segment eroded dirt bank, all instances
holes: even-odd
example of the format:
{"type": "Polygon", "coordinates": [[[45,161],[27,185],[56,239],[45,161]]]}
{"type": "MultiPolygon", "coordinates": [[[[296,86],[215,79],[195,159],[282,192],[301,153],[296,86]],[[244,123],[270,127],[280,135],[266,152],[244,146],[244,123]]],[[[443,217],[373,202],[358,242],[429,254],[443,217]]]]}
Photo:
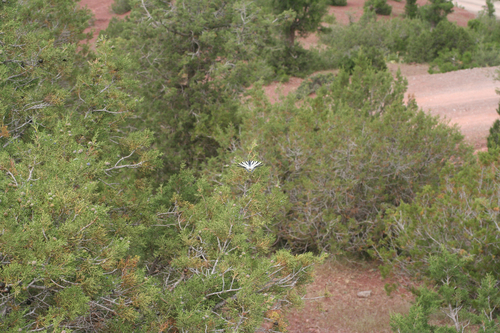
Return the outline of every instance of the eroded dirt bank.
{"type": "Polygon", "coordinates": [[[489,134],[489,129],[499,116],[496,111],[500,97],[495,91],[500,85],[500,81],[495,81],[496,68],[476,68],[432,75],[426,74],[421,75],[407,76],[408,82],[408,91],[406,96],[414,96],[420,108],[433,114],[448,118],[451,124],[458,124],[466,140],[472,144],[476,150],[486,150],[486,139],[489,134]]]}

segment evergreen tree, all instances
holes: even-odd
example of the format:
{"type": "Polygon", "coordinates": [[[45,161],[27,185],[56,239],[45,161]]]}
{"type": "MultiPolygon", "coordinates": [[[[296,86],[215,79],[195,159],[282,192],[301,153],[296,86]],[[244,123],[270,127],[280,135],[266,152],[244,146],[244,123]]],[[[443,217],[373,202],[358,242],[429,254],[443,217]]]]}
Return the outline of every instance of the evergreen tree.
{"type": "Polygon", "coordinates": [[[320,24],[322,17],[326,14],[327,4],[327,0],[273,0],[272,4],[275,12],[277,14],[289,12],[291,11],[291,15],[284,27],[286,39],[289,47],[293,46],[295,42],[295,36],[297,32],[304,37],[307,33],[316,31],[320,24]]]}
{"type": "Polygon", "coordinates": [[[495,18],[495,13],[494,0],[486,0],[485,12],[486,12],[489,18],[495,18]]]}
{"type": "Polygon", "coordinates": [[[253,332],[264,323],[269,323],[271,328],[268,332],[286,332],[283,310],[285,306],[299,302],[303,287],[311,280],[313,264],[322,260],[309,253],[294,256],[287,250],[273,250],[275,236],[269,232],[273,222],[288,204],[286,197],[278,188],[268,191],[263,180],[269,178],[268,169],[260,168],[252,174],[236,167],[226,169],[217,186],[212,186],[204,179],[195,180],[192,171],[184,170],[171,178],[165,187],[160,189],[154,201],[158,204],[159,222],[148,229],[144,244],[147,271],[147,275],[161,286],[155,310],[160,312],[156,322],[166,331],[188,331],[253,332]],[[171,205],[159,205],[168,198],[171,205]]]}
{"type": "Polygon", "coordinates": [[[101,42],[96,55],[89,55],[89,63],[76,53],[76,44],[89,16],[86,11],[79,10],[75,1],[60,0],[55,3],[33,2],[23,4],[16,2],[3,3],[0,13],[0,43],[2,47],[0,54],[1,135],[0,140],[0,204],[0,258],[1,262],[0,279],[0,329],[5,332],[50,330],[55,332],[63,329],[83,331],[112,330],[115,321],[124,327],[143,321],[149,311],[145,306],[151,295],[144,283],[138,281],[137,260],[130,252],[130,243],[141,229],[136,225],[139,214],[136,210],[149,196],[147,183],[141,177],[155,166],[158,153],[150,148],[152,137],[150,132],[130,132],[124,125],[124,119],[132,116],[136,102],[123,91],[133,83],[123,79],[121,71],[128,60],[124,57],[111,59],[113,51],[105,41],[101,42]]]}
{"type": "MultiPolygon", "coordinates": [[[[204,179],[196,180],[191,172],[185,171],[171,178],[166,186],[151,185],[154,179],[152,172],[159,167],[159,152],[153,148],[153,133],[148,130],[136,130],[133,126],[139,99],[129,94],[138,84],[123,70],[132,67],[131,60],[105,39],[100,39],[95,53],[77,53],[77,43],[56,42],[59,31],[41,23],[43,18],[62,15],[57,9],[74,6],[68,13],[84,21],[89,15],[78,10],[76,2],[59,0],[54,3],[2,3],[0,26],[0,96],[1,100],[0,148],[0,331],[5,332],[53,331],[104,332],[199,331],[216,330],[220,332],[253,331],[268,320],[275,331],[285,331],[282,306],[299,300],[303,286],[310,280],[312,267],[319,259],[310,254],[294,255],[284,250],[276,251],[271,248],[275,238],[267,231],[286,200],[279,191],[267,192],[258,179],[235,167],[227,177],[232,186],[209,186],[204,179]],[[36,10],[39,19],[22,20],[22,12],[36,10]]],[[[83,23],[68,35],[82,37],[83,23]]]]}
{"type": "Polygon", "coordinates": [[[405,16],[408,18],[412,19],[417,17],[418,11],[418,5],[416,4],[416,0],[406,0],[405,11],[405,16]]]}
{"type": "Polygon", "coordinates": [[[500,143],[500,120],[497,119],[489,130],[489,135],[487,139],[487,146],[489,150],[498,147],[500,143]]]}
{"type": "Polygon", "coordinates": [[[462,332],[465,326],[476,324],[481,332],[497,332],[499,328],[496,309],[500,304],[497,273],[500,267],[500,247],[498,241],[500,237],[499,221],[498,192],[500,188],[498,174],[500,162],[497,147],[486,153],[479,153],[479,162],[475,158],[464,164],[458,163],[458,159],[451,161],[441,170],[439,187],[425,186],[412,202],[401,204],[397,209],[388,209],[380,217],[386,225],[379,231],[383,235],[378,243],[373,243],[373,254],[387,264],[381,269],[385,274],[393,268],[395,272],[423,279],[428,285],[416,292],[417,300],[407,316],[394,316],[392,323],[396,330],[403,332],[462,332]],[[429,315],[443,311],[453,324],[447,327],[429,327],[425,330],[419,328],[429,324],[429,315]]]}
{"type": "Polygon", "coordinates": [[[430,3],[420,7],[420,17],[424,20],[430,22],[433,27],[434,27],[440,22],[447,19],[447,15],[453,11],[454,6],[451,0],[430,0],[430,3]]]}
{"type": "Polygon", "coordinates": [[[235,113],[244,87],[257,78],[269,75],[273,71],[266,63],[266,51],[270,43],[274,43],[272,29],[281,21],[266,13],[253,2],[200,0],[186,0],[171,2],[152,0],[137,3],[126,21],[112,21],[107,32],[114,39],[113,43],[121,52],[130,54],[134,64],[128,69],[132,77],[141,81],[139,87],[132,92],[143,97],[139,119],[132,126],[153,129],[157,134],[157,144],[164,154],[164,159],[167,175],[180,168],[181,163],[196,167],[208,157],[215,155],[218,147],[213,134],[219,129],[224,130],[230,123],[239,124],[240,120],[235,113]]]}
{"type": "MultiPolygon", "coordinates": [[[[488,150],[492,150],[500,146],[500,120],[497,119],[489,130],[489,135],[487,139],[487,144],[488,150]]],[[[500,80],[500,74],[498,71],[497,73],[496,80],[500,80]]],[[[500,103],[499,106],[496,111],[500,116],[500,103]]],[[[497,90],[497,94],[500,94],[500,91],[497,90]]]]}
{"type": "Polygon", "coordinates": [[[390,15],[392,11],[392,6],[388,5],[386,0],[367,0],[364,5],[364,9],[365,13],[368,11],[372,11],[380,15],[390,15]]]}

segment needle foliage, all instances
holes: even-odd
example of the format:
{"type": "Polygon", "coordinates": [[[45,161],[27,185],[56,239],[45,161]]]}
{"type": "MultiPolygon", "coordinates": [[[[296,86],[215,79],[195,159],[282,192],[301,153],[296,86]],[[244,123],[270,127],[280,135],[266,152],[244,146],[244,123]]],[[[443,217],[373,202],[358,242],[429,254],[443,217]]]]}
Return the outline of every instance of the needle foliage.
{"type": "MultiPolygon", "coordinates": [[[[122,53],[105,38],[98,40],[95,52],[77,45],[89,18],[88,11],[79,10],[75,1],[59,0],[51,3],[35,1],[28,4],[1,2],[0,7],[0,190],[0,331],[5,332],[150,332],[185,331],[252,332],[265,323],[275,331],[286,330],[282,309],[286,305],[300,302],[300,291],[310,281],[313,265],[321,260],[311,254],[292,255],[289,251],[271,248],[276,238],[266,231],[287,199],[278,191],[267,192],[259,177],[236,168],[228,178],[249,186],[245,192],[237,186],[216,186],[194,177],[192,171],[183,170],[163,186],[154,182],[162,163],[151,130],[136,125],[141,97],[130,94],[142,84],[124,71],[133,67],[134,56],[122,53]]],[[[196,91],[190,101],[200,107],[202,100],[196,91]]],[[[199,72],[195,74],[194,85],[205,86],[199,72]]],[[[229,58],[217,69],[231,77],[225,66],[229,58]]],[[[182,68],[196,69],[196,64],[187,61],[182,68]]],[[[218,39],[215,32],[205,38],[218,39]]]]}

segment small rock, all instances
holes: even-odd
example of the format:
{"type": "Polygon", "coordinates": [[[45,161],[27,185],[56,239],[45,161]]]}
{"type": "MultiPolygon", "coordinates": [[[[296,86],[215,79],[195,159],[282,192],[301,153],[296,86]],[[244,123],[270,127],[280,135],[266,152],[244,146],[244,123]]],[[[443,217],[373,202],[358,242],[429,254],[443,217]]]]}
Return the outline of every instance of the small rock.
{"type": "Polygon", "coordinates": [[[357,293],[357,297],[362,298],[367,298],[371,296],[372,291],[370,290],[368,291],[361,291],[357,293]]]}

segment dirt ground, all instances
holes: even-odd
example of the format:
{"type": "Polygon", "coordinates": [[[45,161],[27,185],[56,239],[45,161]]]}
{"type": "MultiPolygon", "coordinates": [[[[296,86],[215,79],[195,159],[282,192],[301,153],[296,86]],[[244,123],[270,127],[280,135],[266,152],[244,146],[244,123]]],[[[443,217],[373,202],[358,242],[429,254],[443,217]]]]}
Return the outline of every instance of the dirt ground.
{"type": "MultiPolygon", "coordinates": [[[[348,333],[390,332],[389,321],[390,313],[404,313],[408,311],[412,297],[405,287],[410,282],[394,279],[382,280],[375,264],[340,262],[330,258],[326,263],[316,268],[315,282],[308,287],[304,308],[291,311],[287,315],[290,333],[325,333],[329,332],[348,333]],[[398,283],[399,288],[388,297],[384,289],[385,283],[398,283]],[[369,298],[361,298],[356,295],[361,291],[371,291],[369,298]]],[[[478,150],[485,150],[488,130],[498,116],[495,110],[498,105],[499,97],[495,92],[495,88],[500,85],[495,82],[493,78],[495,72],[493,68],[465,70],[442,74],[427,74],[428,66],[424,64],[388,64],[389,69],[395,72],[399,67],[408,80],[408,91],[406,97],[413,96],[420,107],[434,115],[438,115],[447,119],[453,124],[457,124],[468,141],[478,150]]],[[[113,0],[81,0],[80,4],[91,9],[95,16],[94,25],[89,29],[94,29],[95,34],[106,28],[113,15],[110,6],[113,0]]],[[[350,20],[357,21],[362,14],[364,0],[348,0],[348,7],[330,7],[329,12],[334,14],[337,22],[348,24],[350,20]]],[[[286,95],[297,88],[303,80],[298,78],[291,78],[285,85],[276,82],[264,88],[272,101],[278,100],[280,95],[286,95]]],[[[463,27],[476,15],[461,8],[455,8],[454,13],[448,16],[449,20],[456,22],[463,27]]],[[[387,1],[393,8],[393,18],[403,14],[405,2],[387,1]]],[[[307,48],[317,46],[318,38],[314,35],[297,39],[307,48]]],[[[418,0],[419,5],[424,4],[426,0],[418,0]]],[[[96,37],[89,42],[94,43],[96,37]]]]}
{"type": "MultiPolygon", "coordinates": [[[[476,14],[482,11],[484,11],[485,7],[485,3],[486,4],[484,0],[454,0],[453,2],[457,7],[461,7],[470,12],[476,14]]],[[[494,13],[498,20],[499,17],[500,19],[500,3],[494,1],[493,5],[495,9],[495,13],[494,13]]]]}
{"type": "Polygon", "coordinates": [[[116,17],[123,18],[129,14],[127,13],[120,15],[114,14],[112,11],[111,6],[114,2],[114,0],[80,0],[80,7],[86,7],[92,11],[94,18],[92,26],[91,26],[84,30],[85,34],[93,30],[94,36],[89,42],[90,45],[94,45],[95,41],[96,41],[100,31],[106,29],[112,17],[116,17]]]}
{"type": "Polygon", "coordinates": [[[408,91],[406,96],[414,96],[420,108],[432,114],[447,118],[451,124],[457,124],[467,141],[474,146],[476,150],[486,151],[486,139],[489,134],[489,129],[499,116],[496,111],[500,97],[495,91],[496,87],[500,86],[500,82],[494,80],[498,68],[475,68],[439,74],[427,75],[428,74],[407,76],[408,82],[408,91]]]}
{"type": "Polygon", "coordinates": [[[375,332],[379,333],[390,332],[389,320],[392,313],[406,313],[409,309],[413,296],[406,288],[410,282],[393,278],[382,279],[374,263],[351,263],[344,261],[329,260],[316,269],[315,282],[308,287],[304,308],[291,310],[287,316],[289,323],[289,332],[304,333],[322,333],[333,332],[340,333],[375,332]],[[388,295],[384,288],[385,283],[395,283],[399,285],[397,289],[388,295]],[[358,297],[358,292],[371,291],[371,295],[366,298],[358,297]]]}

